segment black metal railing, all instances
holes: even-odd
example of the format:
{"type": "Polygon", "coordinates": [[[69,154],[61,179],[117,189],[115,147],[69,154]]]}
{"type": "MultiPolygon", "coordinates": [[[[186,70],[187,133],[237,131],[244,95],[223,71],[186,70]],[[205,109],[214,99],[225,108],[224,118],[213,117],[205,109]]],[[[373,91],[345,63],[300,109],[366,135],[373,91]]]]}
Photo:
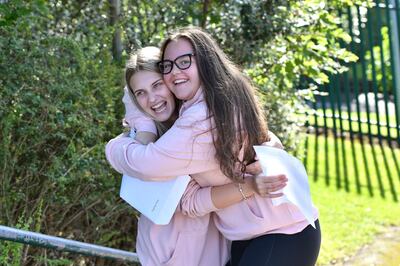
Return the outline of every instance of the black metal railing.
{"type": "Polygon", "coordinates": [[[313,105],[314,110],[310,118],[309,124],[315,127],[332,130],[336,136],[340,132],[349,132],[351,136],[368,137],[372,144],[372,138],[384,139],[400,144],[400,13],[400,0],[388,0],[382,1],[374,0],[374,7],[356,6],[338,11],[343,27],[352,38],[351,43],[341,45],[357,55],[359,59],[356,63],[348,64],[349,71],[335,75],[331,75],[329,84],[320,86],[316,94],[316,101],[313,105]]]}

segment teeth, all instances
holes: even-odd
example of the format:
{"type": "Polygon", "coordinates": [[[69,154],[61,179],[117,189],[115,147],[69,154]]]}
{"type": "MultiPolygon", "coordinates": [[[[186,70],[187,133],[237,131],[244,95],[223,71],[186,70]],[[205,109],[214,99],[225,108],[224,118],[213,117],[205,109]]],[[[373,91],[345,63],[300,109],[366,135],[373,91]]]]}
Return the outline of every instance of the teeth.
{"type": "Polygon", "coordinates": [[[154,112],[158,113],[163,112],[166,108],[167,105],[166,102],[161,102],[163,103],[160,103],[156,105],[152,106],[152,108],[154,111],[154,112]]]}
{"type": "Polygon", "coordinates": [[[188,80],[182,79],[177,79],[179,80],[175,80],[174,83],[175,85],[183,83],[187,81],[188,80]]]}
{"type": "Polygon", "coordinates": [[[160,103],[151,107],[154,109],[156,109],[160,107],[165,103],[163,102],[160,103]]]}

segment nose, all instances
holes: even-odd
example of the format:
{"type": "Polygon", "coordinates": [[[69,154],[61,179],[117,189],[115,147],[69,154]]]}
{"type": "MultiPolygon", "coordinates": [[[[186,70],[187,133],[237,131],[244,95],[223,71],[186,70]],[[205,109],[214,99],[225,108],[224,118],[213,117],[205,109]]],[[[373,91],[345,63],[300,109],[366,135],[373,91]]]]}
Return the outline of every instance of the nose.
{"type": "Polygon", "coordinates": [[[180,73],[181,71],[177,66],[176,64],[173,64],[173,68],[172,69],[171,74],[175,75],[176,73],[180,73]]]}
{"type": "Polygon", "coordinates": [[[156,94],[152,92],[148,94],[148,98],[150,103],[154,103],[156,99],[156,94]]]}

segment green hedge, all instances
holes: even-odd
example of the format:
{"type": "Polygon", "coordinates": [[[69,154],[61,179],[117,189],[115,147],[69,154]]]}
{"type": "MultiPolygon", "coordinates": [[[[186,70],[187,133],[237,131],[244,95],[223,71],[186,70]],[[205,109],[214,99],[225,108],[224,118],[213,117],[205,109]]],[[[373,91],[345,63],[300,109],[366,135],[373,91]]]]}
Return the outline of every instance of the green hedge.
{"type": "MultiPolygon", "coordinates": [[[[104,144],[120,131],[120,107],[122,71],[120,67],[112,64],[109,51],[85,51],[75,42],[68,38],[55,37],[33,34],[29,27],[22,25],[24,21],[17,20],[0,29],[0,144],[0,224],[6,225],[97,244],[133,250],[136,225],[135,214],[126,204],[122,204],[118,196],[120,179],[107,163],[104,154],[104,144]]],[[[0,241],[0,264],[29,265],[41,264],[45,251],[0,241]]],[[[67,256],[56,253],[53,263],[68,263],[67,256]]],[[[52,252],[47,252],[45,260],[52,261],[52,252]]]]}

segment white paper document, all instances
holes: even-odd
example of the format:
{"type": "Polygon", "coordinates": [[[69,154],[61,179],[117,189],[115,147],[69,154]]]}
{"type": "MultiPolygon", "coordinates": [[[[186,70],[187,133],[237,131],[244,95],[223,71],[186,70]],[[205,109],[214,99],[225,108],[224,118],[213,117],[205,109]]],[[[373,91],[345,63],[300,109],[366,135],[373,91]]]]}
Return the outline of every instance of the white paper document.
{"type": "Polygon", "coordinates": [[[123,174],[120,192],[120,197],[122,198],[132,206],[156,224],[160,225],[164,225],[169,223],[186,188],[190,180],[190,176],[187,175],[178,177],[174,179],[166,181],[145,181],[125,175],[123,174]]]}
{"type": "Polygon", "coordinates": [[[296,158],[292,156],[285,151],[281,149],[264,146],[254,146],[257,156],[262,167],[263,173],[265,176],[284,174],[288,180],[287,185],[282,189],[283,196],[278,198],[273,198],[272,201],[273,205],[276,206],[287,202],[296,205],[311,225],[315,228],[313,208],[307,174],[304,165],[296,158]]]}

